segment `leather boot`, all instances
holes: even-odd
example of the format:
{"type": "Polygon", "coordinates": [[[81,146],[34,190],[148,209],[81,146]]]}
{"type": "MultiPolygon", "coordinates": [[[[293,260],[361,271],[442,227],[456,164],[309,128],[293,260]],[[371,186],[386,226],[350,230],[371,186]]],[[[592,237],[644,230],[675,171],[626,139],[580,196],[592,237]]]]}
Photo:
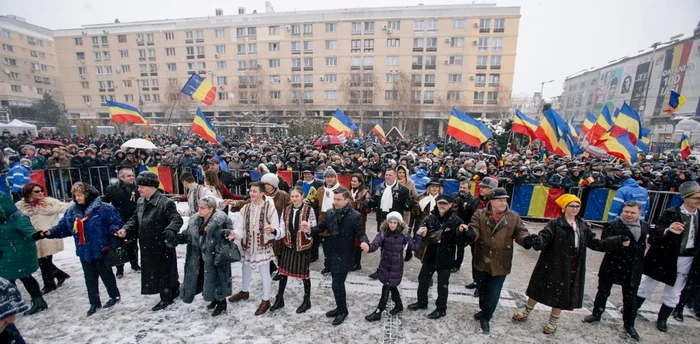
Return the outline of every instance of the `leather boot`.
{"type": "Polygon", "coordinates": [[[220,301],[215,301],[216,304],[213,313],[212,311],[212,315],[213,317],[218,316],[227,311],[227,305],[226,300],[222,300],[220,301]]]}
{"type": "Polygon", "coordinates": [[[217,306],[218,302],[218,301],[214,300],[216,301],[213,301],[208,305],[206,307],[207,310],[211,310],[215,308],[217,306]]]}
{"type": "Polygon", "coordinates": [[[234,303],[240,301],[249,299],[249,292],[246,292],[240,291],[227,299],[229,300],[227,301],[234,303]]]}
{"type": "Polygon", "coordinates": [[[275,301],[274,303],[269,310],[271,311],[269,312],[273,312],[284,307],[285,305],[283,295],[278,294],[275,299],[275,301]]]}
{"type": "Polygon", "coordinates": [[[265,313],[269,310],[271,306],[269,300],[263,300],[255,312],[255,316],[257,316],[261,315],[265,313]]]}
{"type": "Polygon", "coordinates": [[[311,308],[310,297],[305,295],[303,301],[301,305],[297,308],[296,313],[299,314],[306,312],[307,310],[311,308]]]}
{"type": "Polygon", "coordinates": [[[381,315],[383,311],[377,308],[370,314],[365,317],[366,320],[370,322],[381,320],[381,315]]]}
{"type": "Polygon", "coordinates": [[[638,313],[638,312],[641,307],[645,301],[647,299],[637,296],[636,299],[636,306],[637,308],[635,313],[639,314],[638,313]]]}
{"type": "Polygon", "coordinates": [[[35,314],[45,310],[48,309],[48,306],[44,299],[41,296],[37,298],[33,298],[31,301],[31,308],[23,314],[26,316],[35,314]]]}
{"type": "Polygon", "coordinates": [[[667,332],[668,328],[667,327],[667,320],[673,311],[673,308],[667,306],[663,304],[662,305],[658,314],[657,325],[657,329],[662,332],[667,332]]]}
{"type": "Polygon", "coordinates": [[[672,315],[674,319],[680,322],[683,322],[684,320],[683,313],[685,305],[683,303],[679,303],[674,310],[673,309],[672,315]]]}
{"type": "Polygon", "coordinates": [[[397,293],[393,294],[392,292],[392,300],[394,303],[394,307],[390,310],[389,315],[394,316],[402,312],[403,310],[403,306],[401,298],[399,294],[397,293]]]}

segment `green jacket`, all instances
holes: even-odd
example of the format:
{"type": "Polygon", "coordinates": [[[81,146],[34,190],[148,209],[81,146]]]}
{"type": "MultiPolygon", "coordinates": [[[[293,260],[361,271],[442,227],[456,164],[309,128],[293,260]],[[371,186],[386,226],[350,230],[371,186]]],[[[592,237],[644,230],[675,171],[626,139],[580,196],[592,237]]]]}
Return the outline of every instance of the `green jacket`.
{"type": "Polygon", "coordinates": [[[36,232],[28,217],[17,210],[11,199],[7,194],[0,192],[0,251],[2,251],[2,256],[0,259],[0,277],[10,280],[14,280],[29,276],[38,269],[37,251],[35,243],[31,236],[36,232]]]}

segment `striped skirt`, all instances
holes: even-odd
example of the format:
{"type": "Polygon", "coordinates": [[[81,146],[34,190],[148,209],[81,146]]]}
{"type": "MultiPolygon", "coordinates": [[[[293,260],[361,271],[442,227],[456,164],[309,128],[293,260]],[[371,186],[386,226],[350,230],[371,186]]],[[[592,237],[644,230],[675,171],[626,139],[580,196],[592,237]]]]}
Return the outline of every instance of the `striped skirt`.
{"type": "Polygon", "coordinates": [[[310,250],[307,250],[300,252],[283,245],[278,267],[280,274],[291,277],[303,279],[307,279],[310,278],[310,250]]]}

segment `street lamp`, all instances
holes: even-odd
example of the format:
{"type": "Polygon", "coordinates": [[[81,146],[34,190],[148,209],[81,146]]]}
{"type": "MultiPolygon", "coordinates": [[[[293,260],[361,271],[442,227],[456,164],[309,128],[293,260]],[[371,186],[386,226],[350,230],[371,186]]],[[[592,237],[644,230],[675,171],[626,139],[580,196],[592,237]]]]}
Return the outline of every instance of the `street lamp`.
{"type": "Polygon", "coordinates": [[[138,103],[139,107],[139,111],[143,111],[141,110],[141,106],[143,105],[143,102],[141,92],[141,79],[134,77],[129,77],[128,79],[136,81],[138,93],[138,99],[139,97],[138,103]]]}
{"type": "Polygon", "coordinates": [[[554,80],[550,80],[548,81],[543,81],[541,82],[540,101],[540,105],[538,113],[540,113],[542,110],[544,104],[544,100],[543,93],[544,85],[550,83],[554,82],[554,80]]]}

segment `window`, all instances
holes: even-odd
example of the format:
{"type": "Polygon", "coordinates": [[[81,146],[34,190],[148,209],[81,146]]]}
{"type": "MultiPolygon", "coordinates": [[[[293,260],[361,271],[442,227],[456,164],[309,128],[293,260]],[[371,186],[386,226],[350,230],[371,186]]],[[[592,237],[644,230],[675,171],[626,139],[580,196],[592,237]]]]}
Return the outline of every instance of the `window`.
{"type": "Polygon", "coordinates": [[[474,104],[483,104],[484,102],[485,95],[484,91],[475,91],[474,94],[474,104]]]}
{"type": "Polygon", "coordinates": [[[217,61],[216,64],[217,67],[215,68],[218,70],[222,70],[226,69],[227,65],[227,62],[225,61],[217,61]]]}
{"type": "Polygon", "coordinates": [[[394,100],[395,98],[395,92],[392,90],[385,90],[385,100],[394,100]]]}
{"type": "Polygon", "coordinates": [[[276,83],[280,83],[281,79],[280,75],[271,75],[267,78],[269,79],[269,83],[273,84],[276,83]]]}
{"type": "Polygon", "coordinates": [[[132,87],[132,83],[131,80],[123,80],[123,84],[125,88],[129,88],[132,87]]]}
{"type": "Polygon", "coordinates": [[[221,28],[222,29],[215,29],[215,37],[218,38],[225,37],[225,29],[221,28]]]}
{"type": "Polygon", "coordinates": [[[44,52],[40,52],[38,53],[40,58],[43,59],[47,58],[46,57],[44,52]]]}
{"type": "Polygon", "coordinates": [[[329,100],[333,100],[337,99],[337,91],[335,90],[326,90],[325,93],[325,99],[329,100]]]}
{"type": "Polygon", "coordinates": [[[430,19],[432,20],[428,20],[427,25],[427,31],[438,31],[438,20],[434,19],[430,19]]]}
{"type": "Polygon", "coordinates": [[[412,84],[413,83],[417,85],[421,85],[422,81],[422,79],[421,74],[412,74],[411,77],[412,84]]]}
{"type": "Polygon", "coordinates": [[[237,37],[242,37],[246,35],[246,31],[245,28],[236,28],[236,33],[237,37]]]}
{"type": "Polygon", "coordinates": [[[74,42],[76,46],[82,46],[83,44],[83,42],[82,37],[76,37],[75,39],[74,37],[74,42]]]}
{"type": "Polygon", "coordinates": [[[275,51],[279,51],[280,49],[280,43],[278,42],[271,42],[269,43],[268,44],[268,49],[270,52],[275,51]]]}
{"type": "Polygon", "coordinates": [[[149,64],[149,69],[150,73],[157,73],[157,65],[155,64],[149,64]]]}
{"type": "Polygon", "coordinates": [[[479,37],[478,40],[478,51],[488,51],[488,37],[479,37]]]}
{"type": "Polygon", "coordinates": [[[225,76],[221,76],[217,77],[217,85],[227,85],[227,77],[225,76]]]}
{"type": "Polygon", "coordinates": [[[374,39],[365,39],[364,42],[364,52],[374,52],[374,39]]]}
{"type": "Polygon", "coordinates": [[[82,81],[81,84],[81,88],[84,89],[89,89],[89,82],[85,81],[82,81]]]}
{"type": "Polygon", "coordinates": [[[140,69],[140,73],[142,73],[143,74],[148,73],[148,66],[145,64],[141,64],[139,65],[140,69]]]}
{"type": "Polygon", "coordinates": [[[205,54],[205,47],[203,46],[198,46],[196,47],[197,51],[198,58],[203,58],[205,54]]]}
{"type": "Polygon", "coordinates": [[[474,79],[475,85],[475,87],[485,87],[486,83],[486,74],[476,74],[474,79]]]}
{"type": "Polygon", "coordinates": [[[328,50],[333,50],[337,49],[337,40],[326,40],[325,43],[325,48],[328,50]]]}
{"type": "Polygon", "coordinates": [[[491,19],[489,18],[481,18],[479,24],[480,32],[485,33],[490,32],[490,25],[491,19]]]}
{"type": "Polygon", "coordinates": [[[197,62],[198,68],[200,70],[206,70],[206,62],[197,62]]]}
{"type": "Polygon", "coordinates": [[[462,29],[466,27],[466,19],[453,19],[452,22],[452,28],[455,29],[462,29]]]}
{"type": "Polygon", "coordinates": [[[192,43],[191,40],[193,40],[194,36],[192,31],[186,31],[185,34],[186,43],[192,43]],[[190,42],[187,42],[187,40],[190,40],[190,42]]]}
{"type": "Polygon", "coordinates": [[[313,33],[313,24],[304,24],[303,28],[304,32],[303,30],[304,35],[312,35],[313,33]]]}
{"type": "Polygon", "coordinates": [[[362,22],[352,22],[351,25],[351,34],[356,35],[361,34],[363,25],[362,26],[362,22]]]}
{"type": "Polygon", "coordinates": [[[351,57],[351,66],[354,67],[360,67],[362,63],[362,58],[360,57],[351,57]]]}
{"type": "Polygon", "coordinates": [[[226,46],[224,45],[216,45],[215,48],[215,52],[218,54],[225,54],[226,50],[226,46]]]}
{"type": "Polygon", "coordinates": [[[270,98],[276,100],[282,99],[281,98],[281,91],[270,91],[270,98]]]}
{"type": "Polygon", "coordinates": [[[375,22],[371,21],[372,22],[364,22],[364,33],[367,34],[373,34],[374,32],[375,22]]]}
{"type": "Polygon", "coordinates": [[[109,61],[111,60],[110,53],[109,51],[104,51],[103,54],[103,60],[105,61],[109,61]]]}
{"type": "Polygon", "coordinates": [[[175,48],[166,48],[166,56],[175,56],[175,48]]]}
{"type": "Polygon", "coordinates": [[[120,50],[120,57],[123,58],[127,58],[129,57],[128,50],[120,50]]]}
{"type": "Polygon", "coordinates": [[[151,33],[147,33],[146,36],[146,42],[151,44],[148,45],[152,45],[154,43],[153,40],[153,34],[151,33]]]}
{"type": "Polygon", "coordinates": [[[496,91],[489,91],[487,95],[487,103],[490,104],[497,104],[498,102],[498,92],[496,91]]]}
{"type": "Polygon", "coordinates": [[[400,45],[400,39],[396,38],[389,38],[391,39],[387,39],[387,47],[399,47],[400,45]]]}
{"type": "Polygon", "coordinates": [[[295,24],[291,25],[291,34],[294,35],[299,35],[301,30],[301,28],[299,24],[295,24]]]}
{"type": "Polygon", "coordinates": [[[292,68],[301,68],[301,59],[299,58],[292,58],[291,63],[292,61],[292,68]]]}
{"type": "Polygon", "coordinates": [[[105,76],[111,76],[112,74],[112,67],[110,66],[106,66],[104,67],[105,69],[105,76]]]}
{"type": "MultiPolygon", "coordinates": [[[[4,51],[13,52],[14,50],[13,51],[13,46],[11,45],[6,44],[2,44],[3,49],[4,51]]],[[[36,53],[35,51],[32,52],[36,53]]]]}
{"type": "Polygon", "coordinates": [[[325,32],[336,32],[337,30],[337,23],[326,23],[325,26],[325,32]]]}
{"type": "Polygon", "coordinates": [[[120,68],[121,68],[121,72],[124,73],[130,73],[130,66],[128,65],[121,65],[120,68]]]}
{"type": "Polygon", "coordinates": [[[143,101],[146,102],[151,102],[151,95],[149,94],[145,94],[141,97],[143,97],[143,101]]]}
{"type": "Polygon", "coordinates": [[[429,56],[425,56],[425,61],[426,69],[434,69],[436,68],[437,60],[437,56],[433,55],[427,55],[429,56]]]}
{"type": "Polygon", "coordinates": [[[268,30],[269,35],[279,35],[280,33],[280,26],[270,26],[269,25],[268,30]]]}
{"type": "Polygon", "coordinates": [[[414,68],[419,67],[416,69],[421,69],[423,64],[423,56],[413,56],[412,61],[412,65],[414,68]]]}
{"type": "Polygon", "coordinates": [[[106,36],[101,36],[101,43],[103,46],[104,48],[107,44],[108,46],[108,37],[106,36]]]}
{"type": "Polygon", "coordinates": [[[500,69],[501,65],[501,56],[499,55],[492,55],[491,58],[491,69],[500,69]]]}
{"type": "MultiPolygon", "coordinates": [[[[37,51],[34,50],[30,50],[30,56],[33,57],[38,57],[37,51]]],[[[3,43],[3,48],[5,48],[5,46],[3,43]]],[[[8,46],[11,48],[9,49],[12,49],[12,46],[8,46]]],[[[13,50],[9,50],[11,51],[13,50]]]]}
{"type": "Polygon", "coordinates": [[[82,98],[83,96],[83,102],[87,104],[91,103],[91,96],[87,95],[83,95],[82,98]]]}
{"type": "Polygon", "coordinates": [[[154,60],[156,57],[155,49],[148,49],[148,54],[149,60],[154,60]]]}
{"type": "Polygon", "coordinates": [[[102,60],[102,53],[99,51],[95,52],[94,53],[94,59],[97,63],[98,62],[102,60]]]}
{"type": "Polygon", "coordinates": [[[493,40],[493,51],[502,51],[503,49],[503,37],[494,37],[493,40]]]}
{"type": "Polygon", "coordinates": [[[430,90],[427,90],[423,92],[423,97],[424,103],[431,104],[434,102],[434,91],[430,90]]]}
{"type": "Polygon", "coordinates": [[[125,101],[126,102],[133,102],[134,100],[134,99],[133,95],[126,94],[128,95],[124,95],[125,101]]]}
{"type": "Polygon", "coordinates": [[[103,67],[101,66],[96,66],[96,75],[102,75],[103,71],[103,67]]]}
{"type": "Polygon", "coordinates": [[[425,22],[422,20],[417,20],[415,21],[414,22],[414,31],[424,31],[425,27],[425,22]]]}
{"type": "Polygon", "coordinates": [[[303,76],[305,85],[306,84],[312,84],[313,82],[313,74],[304,74],[303,76]]]}
{"type": "Polygon", "coordinates": [[[168,78],[168,85],[170,86],[174,86],[172,87],[178,86],[178,83],[177,78],[168,78]]]}
{"type": "Polygon", "coordinates": [[[505,18],[498,18],[494,19],[494,32],[504,32],[505,22],[505,18]]]}
{"type": "Polygon", "coordinates": [[[337,57],[326,57],[325,60],[325,65],[328,66],[337,66],[337,57]]]}
{"type": "Polygon", "coordinates": [[[594,93],[592,92],[590,93],[589,94],[587,100],[587,105],[591,105],[593,101],[593,97],[594,93]]]}
{"type": "Polygon", "coordinates": [[[11,90],[14,92],[22,92],[22,87],[19,85],[11,85],[11,90]]]}
{"type": "Polygon", "coordinates": [[[248,27],[248,35],[251,36],[256,36],[257,32],[256,27],[248,27]]]}
{"type": "Polygon", "coordinates": [[[313,68],[313,58],[304,58],[304,67],[307,68],[313,68]]]}
{"type": "MultiPolygon", "coordinates": [[[[140,49],[138,50],[139,60],[145,60],[146,58],[146,50],[144,49],[140,49]]],[[[97,60],[97,52],[95,55],[97,60]]]]}
{"type": "Polygon", "coordinates": [[[451,47],[464,47],[464,37],[452,37],[450,40],[451,47]]]}
{"type": "Polygon", "coordinates": [[[399,56],[387,56],[386,59],[386,65],[389,66],[398,66],[399,64],[399,56]]]}
{"type": "Polygon", "coordinates": [[[306,52],[312,52],[313,50],[313,42],[311,41],[304,41],[303,44],[305,53],[306,52]]]}
{"type": "Polygon", "coordinates": [[[0,30],[0,38],[11,38],[11,33],[8,31],[1,29],[0,30]]]}
{"type": "Polygon", "coordinates": [[[203,32],[203,30],[196,30],[198,31],[194,31],[195,37],[195,38],[198,42],[202,42],[204,37],[203,32]]]}
{"type": "Polygon", "coordinates": [[[428,37],[430,38],[426,38],[426,47],[427,51],[436,51],[437,47],[437,42],[438,38],[436,37],[428,37]]]}
{"type": "Polygon", "coordinates": [[[363,59],[363,65],[366,67],[373,67],[373,56],[364,56],[363,59]]]}
{"type": "Polygon", "coordinates": [[[353,39],[352,41],[351,39],[351,52],[353,53],[357,53],[361,52],[361,40],[357,39],[353,39]]]}
{"type": "Polygon", "coordinates": [[[99,46],[99,37],[91,37],[92,43],[94,47],[97,46],[99,46]]]}
{"type": "Polygon", "coordinates": [[[194,58],[194,49],[196,49],[192,46],[188,46],[187,48],[186,46],[186,54],[188,57],[189,58],[194,58]]]}
{"type": "Polygon", "coordinates": [[[388,21],[387,25],[387,29],[396,30],[400,30],[400,21],[388,21]]]}
{"type": "Polygon", "coordinates": [[[19,80],[20,78],[20,77],[19,73],[15,72],[10,72],[9,75],[9,79],[15,80],[19,80]]]}
{"type": "Polygon", "coordinates": [[[414,51],[417,50],[422,51],[422,50],[424,47],[424,38],[414,38],[413,41],[413,47],[414,51]]]}
{"type": "Polygon", "coordinates": [[[433,84],[434,86],[436,78],[435,75],[436,74],[426,74],[424,78],[424,82],[427,84],[433,84]]]}
{"type": "Polygon", "coordinates": [[[174,33],[172,32],[166,32],[164,33],[165,39],[166,40],[174,40],[174,33]]]}
{"type": "Polygon", "coordinates": [[[246,45],[244,44],[237,44],[237,54],[240,55],[244,55],[246,52],[246,45]]]}
{"type": "Polygon", "coordinates": [[[300,53],[301,47],[301,42],[299,41],[295,41],[291,42],[291,47],[292,53],[300,53]]]}
{"type": "Polygon", "coordinates": [[[291,82],[295,84],[297,84],[301,83],[301,75],[299,74],[293,74],[291,77],[291,82]]]}
{"type": "Polygon", "coordinates": [[[462,65],[463,61],[463,55],[450,55],[448,63],[451,65],[462,65]]]}
{"type": "Polygon", "coordinates": [[[280,59],[269,59],[269,68],[279,68],[280,66],[280,59]]]}
{"type": "Polygon", "coordinates": [[[80,67],[79,66],[78,71],[81,76],[83,75],[87,75],[87,68],[85,67],[80,67]]]}
{"type": "Polygon", "coordinates": [[[485,69],[487,64],[488,58],[489,57],[484,55],[480,55],[478,56],[477,57],[477,61],[476,66],[477,64],[477,69],[485,69]]]}
{"type": "Polygon", "coordinates": [[[226,92],[218,92],[218,100],[228,100],[228,93],[226,92]]]}
{"type": "Polygon", "coordinates": [[[337,81],[337,74],[325,74],[324,77],[325,82],[328,83],[336,83],[337,81]]]}
{"type": "Polygon", "coordinates": [[[167,66],[167,71],[176,71],[176,63],[168,63],[167,66]]]}

